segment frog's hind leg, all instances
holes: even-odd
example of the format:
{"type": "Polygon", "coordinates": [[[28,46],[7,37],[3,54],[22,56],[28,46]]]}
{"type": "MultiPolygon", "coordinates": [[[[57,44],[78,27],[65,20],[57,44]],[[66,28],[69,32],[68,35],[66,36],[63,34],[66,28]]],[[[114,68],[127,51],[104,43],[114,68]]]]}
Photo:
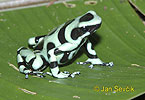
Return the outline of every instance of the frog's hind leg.
{"type": "Polygon", "coordinates": [[[30,48],[35,49],[35,48],[39,43],[43,41],[43,40],[46,35],[41,35],[43,36],[32,37],[28,39],[28,45],[30,48]]]}
{"type": "MultiPolygon", "coordinates": [[[[25,74],[25,78],[27,79],[29,74],[31,75],[35,75],[42,78],[42,77],[46,77],[43,75],[43,72],[39,71],[35,68],[36,64],[36,61],[38,65],[40,63],[38,63],[40,59],[40,57],[36,56],[31,50],[24,47],[22,47],[18,49],[17,52],[17,62],[19,67],[19,71],[24,74],[25,74]],[[35,64],[35,66],[32,65],[35,64]]],[[[41,67],[40,65],[39,68],[41,67]]]]}
{"type": "Polygon", "coordinates": [[[31,70],[26,67],[26,63],[24,58],[21,54],[20,52],[23,50],[27,50],[27,48],[23,47],[22,47],[18,49],[17,52],[17,61],[19,69],[20,72],[24,74],[25,74],[25,78],[28,79],[28,74],[32,73],[32,70],[31,70]]]}

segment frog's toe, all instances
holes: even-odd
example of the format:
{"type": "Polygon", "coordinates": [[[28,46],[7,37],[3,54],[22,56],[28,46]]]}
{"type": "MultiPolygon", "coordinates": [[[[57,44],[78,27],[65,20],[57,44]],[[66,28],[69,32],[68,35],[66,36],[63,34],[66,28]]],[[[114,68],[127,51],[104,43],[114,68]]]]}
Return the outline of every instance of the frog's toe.
{"type": "Polygon", "coordinates": [[[62,73],[69,74],[70,74],[70,72],[66,71],[65,71],[62,73]]]}
{"type": "Polygon", "coordinates": [[[82,65],[90,64],[90,62],[77,62],[77,64],[82,65]]]}
{"type": "Polygon", "coordinates": [[[108,63],[110,67],[113,67],[114,65],[114,63],[112,62],[110,62],[108,63]]]}
{"type": "Polygon", "coordinates": [[[25,79],[28,79],[28,74],[25,74],[25,79]]]}
{"type": "Polygon", "coordinates": [[[93,64],[89,65],[88,67],[92,69],[94,66],[93,64]]]}
{"type": "Polygon", "coordinates": [[[52,76],[52,73],[48,72],[43,73],[44,77],[46,75],[48,75],[52,76]]]}
{"type": "Polygon", "coordinates": [[[99,64],[102,66],[106,66],[113,67],[114,65],[114,63],[112,62],[107,63],[99,64]]]}
{"type": "Polygon", "coordinates": [[[44,75],[37,74],[35,75],[41,78],[44,78],[46,76],[44,75]]]}
{"type": "Polygon", "coordinates": [[[80,72],[78,71],[76,72],[72,72],[74,73],[70,74],[70,77],[74,78],[76,74],[77,75],[80,75],[80,72]]]}

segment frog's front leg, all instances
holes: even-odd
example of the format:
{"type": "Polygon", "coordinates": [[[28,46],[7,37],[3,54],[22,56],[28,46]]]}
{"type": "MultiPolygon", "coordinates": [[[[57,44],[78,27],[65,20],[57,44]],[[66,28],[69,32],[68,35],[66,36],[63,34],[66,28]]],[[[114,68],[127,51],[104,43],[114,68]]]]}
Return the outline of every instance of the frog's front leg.
{"type": "Polygon", "coordinates": [[[50,56],[49,59],[50,64],[50,68],[52,75],[53,76],[59,78],[76,77],[75,76],[75,75],[79,75],[80,73],[79,72],[75,72],[71,74],[67,73],[63,72],[65,73],[59,71],[59,68],[57,60],[56,55],[60,55],[59,54],[73,50],[79,45],[77,44],[69,43],[65,43],[60,46],[56,48],[52,49],[48,51],[48,55],[50,56]]]}
{"type": "Polygon", "coordinates": [[[59,78],[65,78],[69,77],[70,74],[66,74],[62,72],[60,72],[57,60],[55,53],[54,54],[55,49],[56,48],[49,50],[48,53],[50,66],[50,70],[52,74],[48,74],[51,75],[54,77],[59,78]]]}
{"type": "Polygon", "coordinates": [[[85,49],[86,49],[86,53],[89,58],[84,62],[77,62],[77,64],[82,64],[83,65],[88,64],[92,64],[88,67],[90,68],[93,68],[94,65],[109,66],[113,66],[113,62],[105,63],[99,58],[98,57],[95,50],[94,49],[92,44],[88,39],[87,41],[84,45],[85,49]]]}

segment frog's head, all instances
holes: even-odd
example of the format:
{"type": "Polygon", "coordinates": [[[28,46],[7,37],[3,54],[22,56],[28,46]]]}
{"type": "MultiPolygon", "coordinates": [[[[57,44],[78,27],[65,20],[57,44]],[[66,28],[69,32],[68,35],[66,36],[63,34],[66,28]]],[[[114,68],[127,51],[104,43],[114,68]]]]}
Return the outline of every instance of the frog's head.
{"type": "Polygon", "coordinates": [[[100,17],[95,13],[97,12],[92,11],[88,11],[87,13],[81,16],[80,15],[79,22],[78,28],[79,26],[84,32],[88,32],[93,33],[101,26],[102,21],[100,17]]]}

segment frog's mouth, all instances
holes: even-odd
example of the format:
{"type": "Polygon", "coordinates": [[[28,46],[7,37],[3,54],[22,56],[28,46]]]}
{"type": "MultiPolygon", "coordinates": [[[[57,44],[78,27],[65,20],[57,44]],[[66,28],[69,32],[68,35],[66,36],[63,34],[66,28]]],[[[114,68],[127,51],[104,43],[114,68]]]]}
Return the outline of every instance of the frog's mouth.
{"type": "Polygon", "coordinates": [[[101,26],[101,22],[100,24],[98,24],[90,26],[86,26],[86,27],[88,30],[88,32],[93,33],[101,26]]]}

